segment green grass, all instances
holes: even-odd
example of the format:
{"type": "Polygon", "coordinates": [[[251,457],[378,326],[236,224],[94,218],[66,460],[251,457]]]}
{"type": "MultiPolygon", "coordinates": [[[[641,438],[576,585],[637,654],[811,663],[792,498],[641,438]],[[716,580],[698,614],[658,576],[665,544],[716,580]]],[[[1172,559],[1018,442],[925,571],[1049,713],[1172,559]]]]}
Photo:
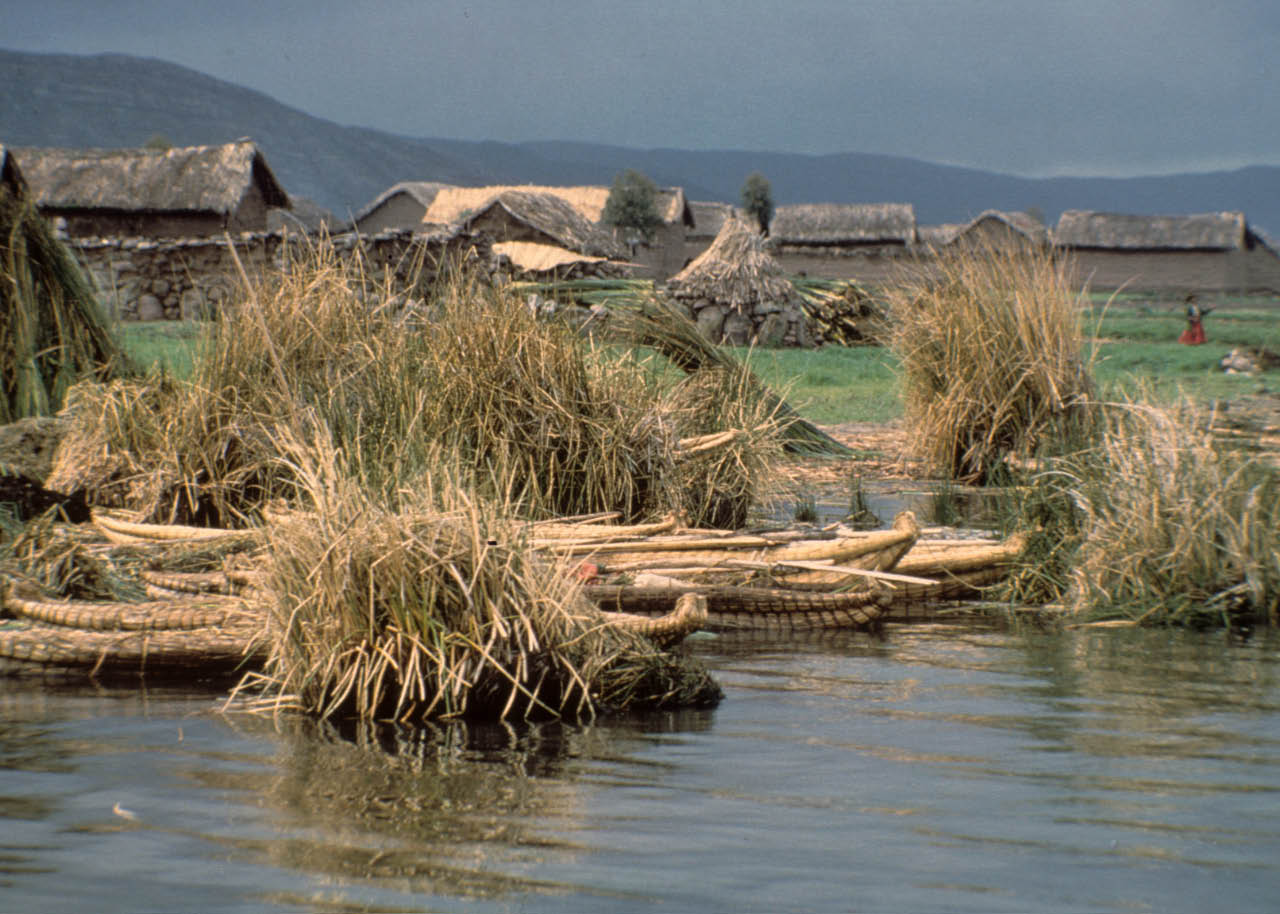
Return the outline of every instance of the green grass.
{"type": "MultiPolygon", "coordinates": [[[[1180,390],[1197,399],[1232,398],[1265,390],[1280,390],[1280,375],[1226,375],[1218,367],[1219,359],[1234,347],[1261,345],[1280,353],[1280,301],[1255,297],[1222,304],[1204,319],[1209,342],[1202,346],[1183,346],[1176,341],[1187,321],[1180,303],[1149,304],[1142,298],[1097,302],[1097,315],[1086,318],[1086,334],[1096,340],[1095,376],[1104,395],[1117,396],[1146,384],[1158,399],[1173,403],[1180,390]]],[[[881,423],[899,419],[903,413],[894,357],[887,349],[876,347],[828,347],[818,350],[735,350],[770,387],[782,393],[804,417],[818,424],[881,423]]],[[[120,335],[129,354],[144,368],[159,364],[176,377],[189,377],[193,355],[205,324],[161,322],[119,324],[120,335]]]]}
{"type": "Polygon", "coordinates": [[[806,418],[818,424],[834,424],[851,422],[882,423],[902,417],[902,406],[896,374],[896,363],[887,349],[876,347],[825,347],[818,350],[781,349],[775,350],[735,349],[738,357],[748,361],[761,380],[784,396],[790,404],[806,418]]]}
{"type": "Polygon", "coordinates": [[[177,378],[189,378],[194,362],[194,354],[203,336],[206,324],[183,321],[154,321],[150,322],[122,322],[116,325],[116,331],[126,351],[144,372],[160,366],[170,375],[177,378]]]}

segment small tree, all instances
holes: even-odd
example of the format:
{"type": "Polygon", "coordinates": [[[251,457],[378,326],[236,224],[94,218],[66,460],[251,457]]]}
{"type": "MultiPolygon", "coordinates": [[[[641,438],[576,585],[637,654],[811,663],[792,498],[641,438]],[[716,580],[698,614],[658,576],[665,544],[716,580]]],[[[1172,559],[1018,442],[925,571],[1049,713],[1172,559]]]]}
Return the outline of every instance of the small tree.
{"type": "Polygon", "coordinates": [[[145,143],[143,148],[154,151],[167,151],[173,148],[173,144],[165,134],[157,133],[149,137],[145,143]]]}
{"type": "Polygon", "coordinates": [[[770,182],[760,172],[753,172],[747,177],[741,190],[741,204],[746,213],[754,218],[758,224],[762,235],[767,237],[769,233],[769,226],[775,211],[770,182]]]}
{"type": "Polygon", "coordinates": [[[649,241],[662,223],[657,207],[657,187],[651,179],[636,170],[629,169],[616,176],[602,214],[603,222],[649,241]]]}

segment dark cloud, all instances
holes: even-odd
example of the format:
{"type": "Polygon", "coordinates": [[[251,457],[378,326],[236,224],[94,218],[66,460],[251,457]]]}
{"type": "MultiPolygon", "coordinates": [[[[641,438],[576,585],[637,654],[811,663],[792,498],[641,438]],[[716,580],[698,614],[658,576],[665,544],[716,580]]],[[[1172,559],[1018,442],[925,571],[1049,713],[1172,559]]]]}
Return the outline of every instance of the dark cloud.
{"type": "Polygon", "coordinates": [[[1020,173],[1132,174],[1276,162],[1280,142],[1280,109],[1269,102],[1280,21],[1280,6],[1268,0],[1075,0],[1071,3],[1028,3],[1024,0],[650,0],[646,3],[496,0],[431,3],[391,0],[280,2],[126,0],[109,5],[48,0],[6,17],[6,48],[81,53],[112,51],[165,58],[266,93],[318,116],[413,135],[509,140],[563,138],[643,146],[882,152],[1020,173]]]}

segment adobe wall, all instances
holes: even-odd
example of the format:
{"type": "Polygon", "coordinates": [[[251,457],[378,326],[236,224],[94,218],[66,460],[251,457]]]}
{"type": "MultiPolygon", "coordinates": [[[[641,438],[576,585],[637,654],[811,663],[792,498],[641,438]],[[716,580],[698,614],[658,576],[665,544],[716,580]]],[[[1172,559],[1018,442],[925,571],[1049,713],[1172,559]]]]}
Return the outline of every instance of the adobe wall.
{"type": "Polygon", "coordinates": [[[1078,286],[1086,285],[1095,292],[1121,289],[1125,291],[1218,292],[1233,289],[1242,283],[1242,277],[1233,276],[1232,259],[1226,252],[1208,251],[1143,251],[1127,252],[1106,250],[1078,249],[1070,252],[1068,264],[1073,283],[1078,286]]]}
{"type": "Polygon", "coordinates": [[[789,273],[820,278],[854,280],[869,285],[890,285],[902,281],[904,276],[918,270],[932,259],[927,250],[913,251],[902,246],[859,249],[838,249],[829,252],[811,247],[785,246],[773,250],[772,254],[783,270],[789,273]]]}
{"type": "Polygon", "coordinates": [[[388,230],[417,227],[421,222],[426,210],[423,205],[406,192],[400,192],[390,197],[358,221],[357,226],[362,233],[374,234],[388,230]]]}

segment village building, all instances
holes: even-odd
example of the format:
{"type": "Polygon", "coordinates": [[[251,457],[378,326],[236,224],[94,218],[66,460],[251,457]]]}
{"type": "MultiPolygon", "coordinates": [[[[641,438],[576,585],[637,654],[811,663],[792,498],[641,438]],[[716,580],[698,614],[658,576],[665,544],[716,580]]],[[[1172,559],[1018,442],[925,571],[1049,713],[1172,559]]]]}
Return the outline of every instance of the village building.
{"type": "Polygon", "coordinates": [[[395,184],[385,190],[354,215],[353,226],[361,234],[370,235],[385,231],[417,228],[424,220],[424,216],[439,191],[449,185],[438,182],[420,181],[408,181],[395,184]]]}
{"type": "Polygon", "coordinates": [[[1094,289],[1163,292],[1280,292],[1280,255],[1251,227],[1241,211],[1176,215],[1142,215],[1072,210],[1063,213],[1053,234],[1054,245],[1071,255],[1070,263],[1074,281],[1094,289]]]}
{"type": "Polygon", "coordinates": [[[20,150],[23,172],[39,210],[72,237],[125,237],[176,238],[208,237],[228,232],[265,232],[270,208],[288,208],[291,202],[255,144],[245,139],[228,144],[166,149],[89,149],[33,148],[20,150]]]}
{"type": "MultiPolygon", "coordinates": [[[[515,186],[462,187],[452,186],[443,188],[436,194],[423,218],[423,223],[446,224],[465,220],[500,194],[511,191],[551,195],[566,203],[597,228],[617,236],[601,219],[610,191],[608,186],[570,186],[520,185],[515,186]]],[[[627,256],[635,266],[634,275],[665,279],[681,269],[685,262],[685,240],[687,231],[694,226],[693,214],[681,188],[660,188],[655,202],[662,224],[649,242],[637,245],[627,256]]]]}
{"type": "MultiPolygon", "coordinates": [[[[458,219],[446,219],[435,203],[428,211],[426,225],[460,225],[469,231],[483,233],[495,242],[528,242],[557,247],[580,254],[622,260],[626,255],[626,249],[599,226],[587,220],[581,213],[558,196],[540,191],[508,189],[500,192],[484,201],[476,208],[457,211],[458,219]]],[[[454,189],[444,189],[437,196],[437,203],[448,204],[449,200],[440,200],[454,189]]]]}
{"type": "Polygon", "coordinates": [[[767,244],[781,266],[790,273],[837,279],[852,279],[872,283],[892,282],[917,254],[918,244],[914,206],[903,203],[855,204],[822,203],[778,206],[771,224],[767,244]]]}
{"type": "Polygon", "coordinates": [[[294,234],[300,233],[316,235],[324,231],[334,235],[348,229],[332,212],[309,198],[290,194],[288,208],[272,207],[268,209],[266,231],[274,233],[285,231],[294,234]]]}
{"type": "MultiPolygon", "coordinates": [[[[942,247],[953,248],[965,248],[978,251],[1014,249],[1024,247],[1043,250],[1049,246],[1049,232],[1044,224],[1026,212],[986,210],[969,222],[955,226],[949,237],[943,242],[942,247]]],[[[920,243],[926,243],[925,233],[920,232],[920,243]]]]}

